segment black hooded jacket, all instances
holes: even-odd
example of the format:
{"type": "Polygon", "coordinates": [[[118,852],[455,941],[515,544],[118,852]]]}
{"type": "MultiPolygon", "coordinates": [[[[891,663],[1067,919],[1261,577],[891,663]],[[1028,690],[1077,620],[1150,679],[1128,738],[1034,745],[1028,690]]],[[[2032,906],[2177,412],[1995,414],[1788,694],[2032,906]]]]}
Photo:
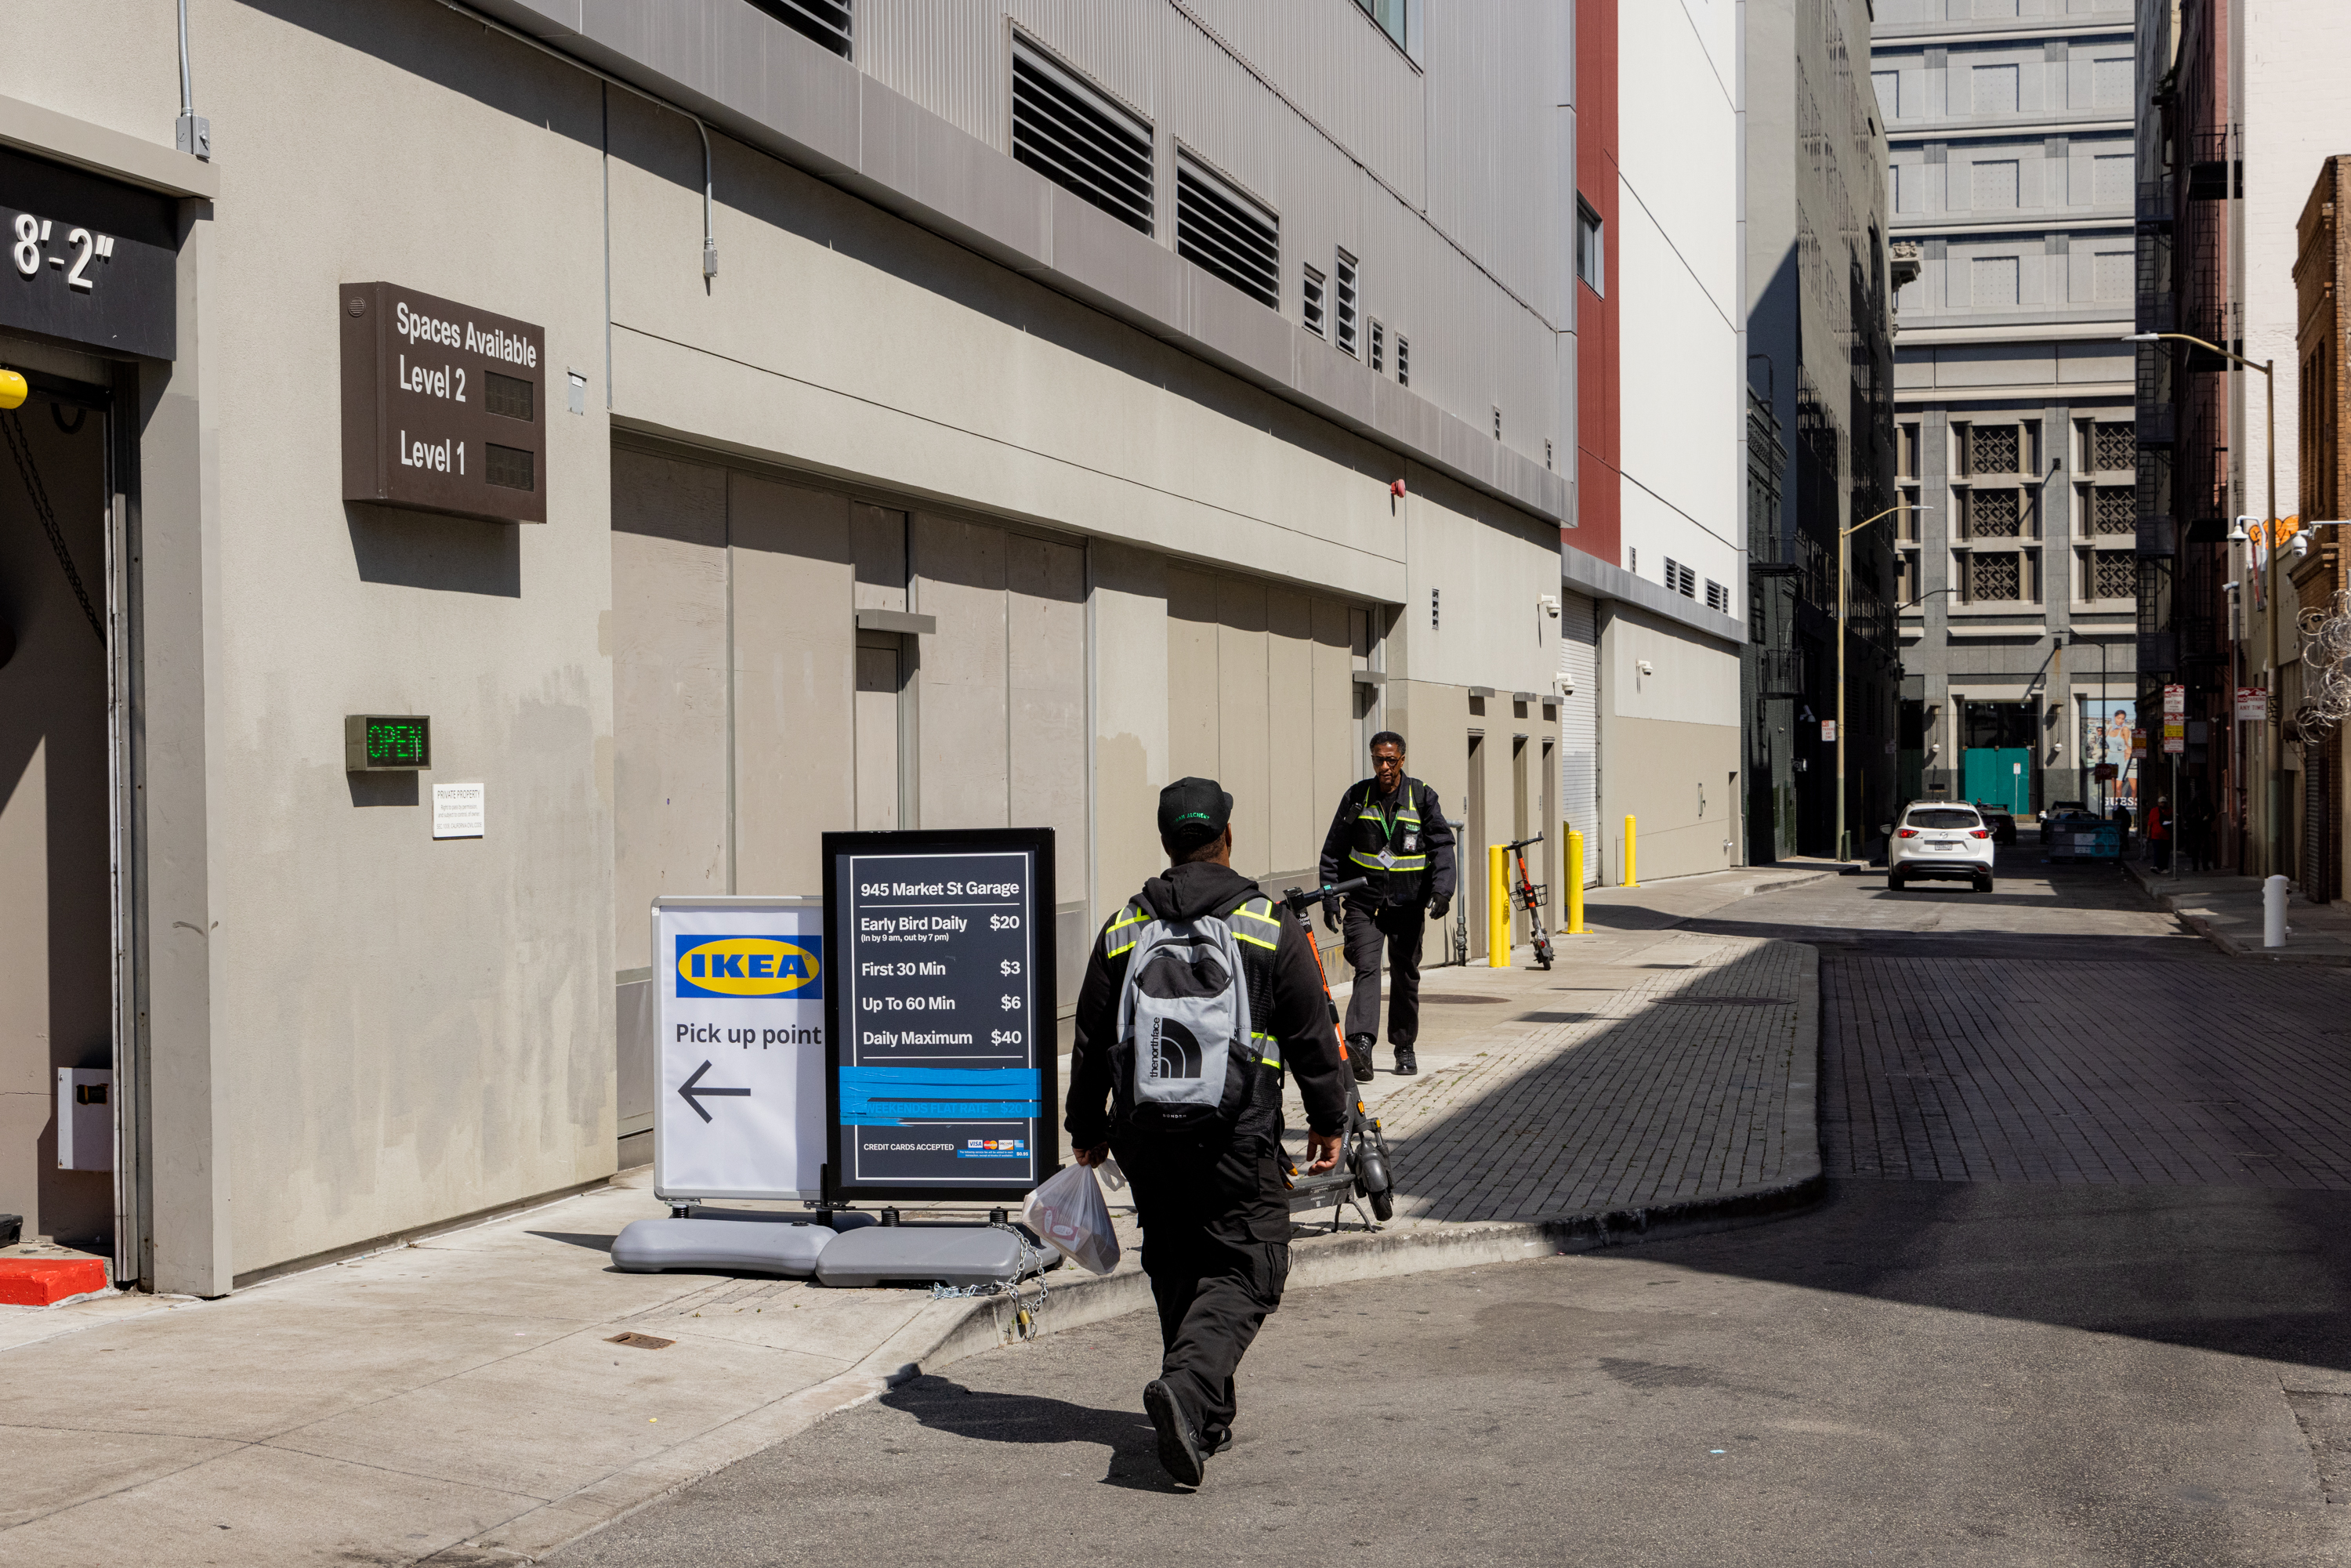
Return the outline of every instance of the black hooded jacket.
{"type": "MultiPolygon", "coordinates": [[[[1337,1039],[1307,931],[1289,913],[1278,908],[1281,927],[1274,960],[1272,1021],[1267,1030],[1275,1037],[1285,1071],[1294,1075],[1306,1108],[1310,1128],[1317,1134],[1337,1134],[1344,1126],[1345,1103],[1337,1039]]],[[[1098,1146],[1111,1137],[1112,1047],[1116,1043],[1118,1007],[1130,955],[1109,957],[1102,933],[1092,947],[1076,1013],[1065,1122],[1073,1150],[1098,1146]]],[[[1184,919],[1218,913],[1259,889],[1227,865],[1196,862],[1176,865],[1144,884],[1140,896],[1144,910],[1159,918],[1184,919]]]]}

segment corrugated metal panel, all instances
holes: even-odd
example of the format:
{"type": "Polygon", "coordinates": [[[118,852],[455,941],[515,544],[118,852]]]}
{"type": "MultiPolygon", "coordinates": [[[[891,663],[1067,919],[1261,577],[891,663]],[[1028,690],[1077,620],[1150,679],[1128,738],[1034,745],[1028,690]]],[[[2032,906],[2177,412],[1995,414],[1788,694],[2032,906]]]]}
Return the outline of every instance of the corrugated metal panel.
{"type": "Polygon", "coordinates": [[[1543,0],[1497,0],[1428,8],[1425,72],[1415,68],[1351,0],[1191,0],[1103,5],[1097,0],[1012,0],[940,6],[935,0],[856,0],[856,64],[868,74],[1000,151],[1009,152],[1010,39],[1015,27],[1154,124],[1160,194],[1158,235],[1173,239],[1176,147],[1180,145],[1279,214],[1282,312],[1298,320],[1301,266],[1327,270],[1340,246],[1360,258],[1364,312],[1412,340],[1414,391],[1476,429],[1489,430],[1493,407],[1504,409],[1506,444],[1540,461],[1545,438],[1567,450],[1557,408],[1552,236],[1558,204],[1556,76],[1565,58],[1565,8],[1543,0]]]}
{"type": "Polygon", "coordinates": [[[1584,875],[1587,885],[1598,884],[1602,840],[1598,820],[1599,745],[1598,737],[1598,665],[1595,602],[1587,596],[1568,591],[1562,596],[1560,674],[1572,689],[1562,701],[1561,725],[1562,806],[1568,823],[1585,837],[1584,875]]]}
{"type": "Polygon", "coordinates": [[[1352,0],[1186,0],[1194,15],[1273,81],[1311,118],[1413,207],[1426,203],[1426,139],[1422,136],[1426,78],[1352,0]]]}

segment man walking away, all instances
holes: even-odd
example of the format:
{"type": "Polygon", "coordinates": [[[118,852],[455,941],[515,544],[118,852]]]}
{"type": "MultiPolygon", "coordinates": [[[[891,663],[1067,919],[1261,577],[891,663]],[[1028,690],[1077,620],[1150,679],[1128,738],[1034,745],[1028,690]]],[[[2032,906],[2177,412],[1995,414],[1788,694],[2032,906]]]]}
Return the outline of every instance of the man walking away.
{"type": "Polygon", "coordinates": [[[1157,1306],[1165,1348],[1160,1375],[1144,1388],[1162,1464],[1177,1482],[1200,1485],[1206,1458],[1231,1447],[1237,1365],[1284,1290],[1290,1222],[1281,1161],[1282,1071],[1295,1073],[1310,1125],[1311,1174],[1332,1170],[1339,1155],[1347,1091],[1309,931],[1230,865],[1232,797],[1211,780],[1187,777],[1161,792],[1156,822],[1171,866],[1112,918],[1092,948],[1075,1016],[1066,1124],[1078,1162],[1095,1166],[1114,1151],[1132,1185],[1144,1239],[1141,1260],[1157,1306]]]}
{"type": "MultiPolygon", "coordinates": [[[[1444,919],[1456,889],[1455,839],[1436,791],[1405,774],[1405,742],[1395,731],[1382,731],[1372,738],[1373,776],[1350,788],[1343,795],[1322,851],[1319,872],[1325,887],[1362,875],[1369,885],[1346,898],[1343,917],[1345,956],[1355,978],[1344,1022],[1349,1053],[1357,1081],[1370,1082],[1380,1013],[1382,953],[1384,946],[1391,976],[1388,1037],[1395,1052],[1394,1072],[1416,1073],[1420,956],[1426,918],[1444,919]]],[[[1325,919],[1339,930],[1342,917],[1325,903],[1325,919]]]]}

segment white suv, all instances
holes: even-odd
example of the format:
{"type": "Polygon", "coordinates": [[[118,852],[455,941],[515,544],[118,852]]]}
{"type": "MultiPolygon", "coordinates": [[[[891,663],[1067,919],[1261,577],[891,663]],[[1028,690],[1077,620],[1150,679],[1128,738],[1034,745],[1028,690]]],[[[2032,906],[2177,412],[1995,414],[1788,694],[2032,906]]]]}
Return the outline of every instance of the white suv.
{"type": "Polygon", "coordinates": [[[1991,892],[1994,884],[1992,832],[1973,806],[1956,802],[1924,802],[1911,805],[1888,838],[1888,888],[1898,891],[1913,879],[1966,880],[1979,892],[1991,892]]]}

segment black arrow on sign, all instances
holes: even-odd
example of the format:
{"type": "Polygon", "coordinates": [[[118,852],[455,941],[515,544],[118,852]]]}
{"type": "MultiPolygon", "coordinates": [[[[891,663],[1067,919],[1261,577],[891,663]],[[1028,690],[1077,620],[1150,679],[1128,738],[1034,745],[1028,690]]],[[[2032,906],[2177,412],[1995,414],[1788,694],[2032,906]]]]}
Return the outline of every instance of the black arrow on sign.
{"type": "Polygon", "coordinates": [[[752,1091],[747,1087],[713,1087],[697,1089],[696,1085],[712,1066],[711,1061],[705,1061],[680,1087],[679,1093],[706,1124],[713,1120],[711,1114],[700,1103],[701,1097],[713,1096],[749,1097],[752,1091]]]}

